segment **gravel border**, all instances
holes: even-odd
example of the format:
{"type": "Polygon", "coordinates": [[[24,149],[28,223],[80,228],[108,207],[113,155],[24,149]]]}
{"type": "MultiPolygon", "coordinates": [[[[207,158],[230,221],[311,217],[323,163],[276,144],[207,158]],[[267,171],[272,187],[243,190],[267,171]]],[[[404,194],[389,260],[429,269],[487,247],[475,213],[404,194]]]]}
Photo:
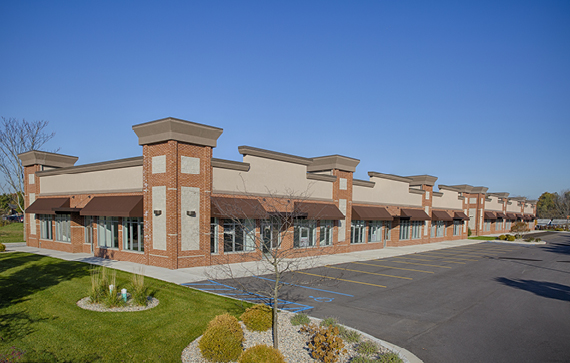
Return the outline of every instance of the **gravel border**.
{"type": "MultiPolygon", "coordinates": [[[[107,308],[105,305],[96,303],[91,303],[89,297],[85,297],[76,303],[82,309],[100,312],[129,312],[142,311],[151,309],[155,307],[159,304],[159,300],[153,297],[147,297],[147,306],[130,305],[123,307],[107,308]]],[[[127,303],[128,304],[133,300],[128,300],[127,303]]]]}
{"type": "MultiPolygon", "coordinates": [[[[301,325],[295,326],[291,324],[290,319],[296,314],[286,311],[279,311],[279,349],[287,362],[294,363],[314,363],[319,361],[312,358],[307,347],[308,338],[308,334],[300,332],[301,325]]],[[[263,332],[254,332],[250,331],[241,323],[244,333],[244,349],[260,344],[272,346],[272,335],[271,330],[263,332]]],[[[182,352],[181,359],[182,363],[211,363],[203,357],[198,346],[201,335],[188,345],[182,352]]],[[[357,356],[356,348],[359,343],[351,343],[345,342],[345,348],[348,352],[340,356],[339,363],[348,363],[353,358],[357,356]]],[[[388,353],[394,351],[389,349],[380,341],[366,334],[360,332],[362,337],[361,342],[366,341],[370,341],[376,344],[380,353],[388,353]]],[[[312,323],[320,324],[321,319],[309,317],[312,323]]],[[[394,352],[400,355],[404,362],[409,362],[398,352],[394,352]]]]}

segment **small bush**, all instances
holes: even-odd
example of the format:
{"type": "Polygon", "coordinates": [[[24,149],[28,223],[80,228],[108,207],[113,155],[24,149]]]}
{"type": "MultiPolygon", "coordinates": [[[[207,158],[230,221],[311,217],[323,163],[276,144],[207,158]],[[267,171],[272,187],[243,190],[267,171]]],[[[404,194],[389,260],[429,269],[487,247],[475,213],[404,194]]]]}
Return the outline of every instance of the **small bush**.
{"type": "Polygon", "coordinates": [[[0,252],[4,252],[6,249],[5,245],[1,243],[0,244],[0,252]]]}
{"type": "Polygon", "coordinates": [[[206,359],[216,362],[227,362],[237,360],[242,352],[243,331],[237,319],[227,313],[215,317],[209,324],[207,328],[199,342],[199,347],[202,354],[206,359]]]}
{"type": "Polygon", "coordinates": [[[503,234],[499,236],[499,240],[503,240],[503,241],[507,239],[507,236],[503,234]]]}
{"type": "Polygon", "coordinates": [[[332,317],[328,317],[321,321],[320,326],[329,326],[338,327],[338,321],[336,318],[332,317]]]}
{"type": "Polygon", "coordinates": [[[512,241],[511,242],[516,240],[515,236],[509,235],[508,234],[507,239],[508,241],[512,241]]]}
{"type": "Polygon", "coordinates": [[[468,236],[469,238],[472,234],[472,231],[470,227],[468,227],[468,236]]]}
{"type": "Polygon", "coordinates": [[[313,324],[302,326],[301,331],[309,333],[310,339],[308,347],[311,352],[311,356],[316,359],[326,363],[333,363],[339,360],[339,355],[348,352],[344,348],[344,342],[339,336],[339,329],[336,327],[331,325],[323,326],[317,326],[313,324]]]}
{"type": "Polygon", "coordinates": [[[391,352],[392,353],[387,353],[380,356],[378,360],[379,363],[403,363],[403,361],[399,356],[398,354],[391,352]]]}
{"type": "Polygon", "coordinates": [[[540,242],[542,240],[540,238],[536,238],[535,240],[536,242],[540,242]]]}
{"type": "Polygon", "coordinates": [[[147,288],[144,284],[144,276],[141,270],[141,273],[137,273],[133,274],[132,279],[131,285],[132,285],[131,295],[133,303],[140,306],[146,306],[148,297],[147,288]]]}
{"type": "Polygon", "coordinates": [[[377,345],[372,342],[368,341],[366,341],[361,343],[357,346],[356,351],[360,354],[368,356],[371,356],[377,353],[378,349],[377,345]]]}
{"type": "Polygon", "coordinates": [[[362,356],[358,356],[349,361],[352,363],[376,363],[379,361],[376,359],[362,356]]]}
{"type": "Polygon", "coordinates": [[[246,310],[240,317],[240,318],[248,329],[252,331],[266,331],[270,329],[272,325],[273,312],[271,307],[263,304],[259,304],[251,307],[246,310]]]}
{"type": "Polygon", "coordinates": [[[239,358],[238,363],[261,363],[259,362],[268,363],[285,363],[285,359],[279,350],[269,346],[265,345],[257,345],[247,349],[243,352],[239,358]]]}
{"type": "Polygon", "coordinates": [[[339,330],[340,337],[346,341],[350,343],[356,343],[360,341],[361,337],[360,333],[357,332],[353,330],[347,329],[342,326],[338,326],[339,330]]]}
{"type": "Polygon", "coordinates": [[[297,313],[290,320],[292,325],[295,326],[307,324],[311,323],[309,317],[305,314],[301,313],[297,313]]]}

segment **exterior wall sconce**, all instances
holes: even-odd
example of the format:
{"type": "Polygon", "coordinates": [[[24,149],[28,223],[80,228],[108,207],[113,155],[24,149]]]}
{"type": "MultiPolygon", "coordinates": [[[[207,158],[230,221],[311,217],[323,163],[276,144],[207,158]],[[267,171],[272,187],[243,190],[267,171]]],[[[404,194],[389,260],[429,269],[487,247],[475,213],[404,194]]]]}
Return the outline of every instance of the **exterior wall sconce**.
{"type": "Polygon", "coordinates": [[[187,211],[187,215],[192,217],[196,217],[196,211],[187,211]]]}
{"type": "Polygon", "coordinates": [[[162,210],[154,210],[154,215],[156,216],[160,216],[162,214],[162,210]]]}

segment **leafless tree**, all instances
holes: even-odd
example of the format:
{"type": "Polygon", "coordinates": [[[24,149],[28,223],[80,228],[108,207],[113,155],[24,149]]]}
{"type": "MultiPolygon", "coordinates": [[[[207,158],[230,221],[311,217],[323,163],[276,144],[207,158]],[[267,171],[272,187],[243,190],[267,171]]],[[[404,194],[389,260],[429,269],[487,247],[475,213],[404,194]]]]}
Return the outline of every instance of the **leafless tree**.
{"type": "Polygon", "coordinates": [[[55,136],[55,133],[47,133],[45,130],[49,123],[48,121],[34,121],[30,122],[23,119],[9,118],[2,117],[0,128],[0,173],[3,177],[4,181],[0,186],[4,192],[13,196],[13,204],[17,205],[20,212],[24,212],[24,203],[23,198],[19,197],[24,195],[24,169],[17,154],[32,150],[39,150],[50,140],[55,136]]]}
{"type": "MultiPolygon", "coordinates": [[[[561,191],[560,193],[554,193],[554,207],[556,211],[560,218],[568,220],[570,213],[570,189],[566,189],[561,191]]],[[[568,221],[567,223],[567,229],[568,227],[568,221]]]]}
{"type": "Polygon", "coordinates": [[[271,302],[273,310],[273,323],[272,327],[273,345],[278,350],[278,304],[282,287],[290,283],[284,281],[284,277],[301,269],[317,266],[317,260],[325,253],[333,253],[332,238],[332,227],[329,232],[331,245],[326,247],[325,251],[321,248],[315,248],[318,243],[316,230],[317,226],[315,217],[326,208],[324,203],[322,211],[317,203],[307,203],[307,194],[290,192],[280,194],[269,192],[264,197],[248,196],[244,198],[212,198],[213,214],[223,215],[224,225],[223,241],[225,261],[214,268],[213,273],[219,278],[218,272],[222,271],[222,276],[233,279],[243,291],[268,298],[271,302]],[[244,276],[258,276],[271,274],[271,279],[257,279],[255,284],[237,278],[244,276]],[[251,253],[237,254],[226,254],[236,244],[235,235],[239,236],[239,249],[251,253]],[[234,259],[241,257],[251,259],[252,254],[256,254],[259,259],[255,262],[240,263],[234,259]],[[255,233],[258,227],[261,233],[255,233]]]}

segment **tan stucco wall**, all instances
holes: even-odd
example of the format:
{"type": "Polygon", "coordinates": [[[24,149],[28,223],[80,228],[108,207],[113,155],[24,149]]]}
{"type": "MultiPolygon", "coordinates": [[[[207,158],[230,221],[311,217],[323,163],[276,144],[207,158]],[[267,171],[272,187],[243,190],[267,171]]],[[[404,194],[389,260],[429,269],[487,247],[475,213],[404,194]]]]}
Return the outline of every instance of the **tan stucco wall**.
{"type": "Polygon", "coordinates": [[[409,192],[409,183],[387,179],[374,177],[369,179],[377,184],[372,188],[356,186],[353,187],[353,202],[370,203],[377,203],[397,205],[422,206],[423,194],[413,194],[409,192]]]}
{"type": "Polygon", "coordinates": [[[432,208],[453,209],[463,209],[463,200],[458,199],[460,193],[449,190],[440,190],[444,195],[440,197],[434,194],[432,201],[432,208]]]}
{"type": "Polygon", "coordinates": [[[73,174],[65,174],[45,176],[40,177],[41,195],[60,194],[71,194],[118,191],[137,190],[142,191],[143,185],[143,166],[137,166],[131,167],[73,174]]]}
{"type": "Polygon", "coordinates": [[[332,193],[333,183],[324,181],[310,180],[306,179],[307,167],[304,165],[247,155],[243,157],[243,162],[251,164],[248,172],[217,168],[213,168],[213,191],[216,193],[232,193],[242,194],[265,195],[269,194],[277,196],[304,196],[309,198],[324,199],[332,200],[332,193]]]}
{"type": "Polygon", "coordinates": [[[517,201],[511,201],[510,204],[511,202],[510,206],[507,202],[507,212],[516,213],[521,213],[521,209],[517,201]]]}
{"type": "Polygon", "coordinates": [[[500,203],[498,197],[490,197],[491,201],[486,201],[485,204],[485,210],[494,211],[503,211],[503,203],[500,203]]]}
{"type": "Polygon", "coordinates": [[[525,206],[524,211],[525,214],[533,214],[534,212],[534,210],[532,206],[525,206]]]}

